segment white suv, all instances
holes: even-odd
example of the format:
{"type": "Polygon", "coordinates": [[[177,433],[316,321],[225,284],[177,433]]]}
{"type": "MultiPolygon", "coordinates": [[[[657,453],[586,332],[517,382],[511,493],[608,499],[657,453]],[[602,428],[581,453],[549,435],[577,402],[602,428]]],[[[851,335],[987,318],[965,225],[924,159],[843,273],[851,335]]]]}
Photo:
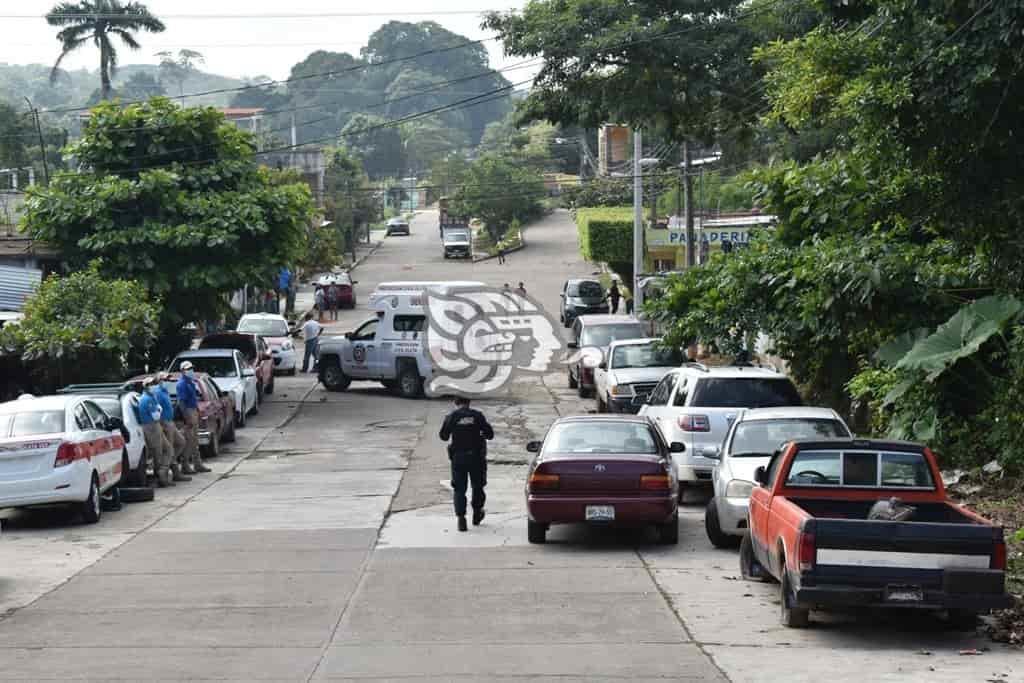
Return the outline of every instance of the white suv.
{"type": "Polygon", "coordinates": [[[680,488],[699,483],[711,485],[713,470],[717,462],[715,458],[730,427],[743,409],[800,406],[802,401],[793,383],[785,376],[773,370],[749,366],[710,367],[697,363],[690,363],[666,374],[648,397],[638,414],[649,416],[658,424],[667,442],[677,441],[685,444],[686,452],[677,455],[680,488]]]}

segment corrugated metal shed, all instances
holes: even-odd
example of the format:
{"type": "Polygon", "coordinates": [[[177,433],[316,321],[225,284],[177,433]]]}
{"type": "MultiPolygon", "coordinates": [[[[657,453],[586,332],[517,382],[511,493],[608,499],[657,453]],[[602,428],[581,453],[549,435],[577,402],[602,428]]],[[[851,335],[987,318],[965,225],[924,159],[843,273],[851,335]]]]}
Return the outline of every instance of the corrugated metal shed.
{"type": "Polygon", "coordinates": [[[36,269],[5,266],[0,266],[0,310],[18,311],[22,310],[25,300],[35,292],[41,281],[43,271],[36,269]]]}

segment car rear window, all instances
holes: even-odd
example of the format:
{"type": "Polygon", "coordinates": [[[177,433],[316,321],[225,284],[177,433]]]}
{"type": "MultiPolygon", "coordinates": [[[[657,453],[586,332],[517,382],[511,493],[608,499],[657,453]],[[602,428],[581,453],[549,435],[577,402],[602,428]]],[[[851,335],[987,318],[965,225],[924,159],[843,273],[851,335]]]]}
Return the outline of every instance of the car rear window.
{"type": "Polygon", "coordinates": [[[657,454],[658,450],[656,442],[649,428],[641,423],[587,422],[589,423],[568,423],[555,426],[545,441],[544,451],[568,454],[624,453],[635,454],[657,454]]]}
{"type": "Polygon", "coordinates": [[[259,319],[251,318],[249,319],[244,319],[238,324],[237,329],[240,332],[272,337],[284,337],[288,335],[289,331],[287,322],[283,320],[265,319],[259,319]]]}
{"type": "Polygon", "coordinates": [[[630,324],[631,323],[621,324],[597,325],[584,327],[580,341],[580,346],[608,347],[612,341],[647,337],[644,325],[640,323],[630,324]]]}
{"type": "Polygon", "coordinates": [[[794,458],[785,482],[791,486],[812,487],[821,486],[830,487],[934,489],[935,484],[927,461],[922,453],[904,452],[811,450],[799,452],[794,458]]]}
{"type": "Polygon", "coordinates": [[[249,336],[227,335],[222,336],[212,336],[206,337],[200,342],[199,349],[230,349],[239,351],[248,358],[254,358],[257,352],[255,339],[249,336]]]}
{"type": "Polygon", "coordinates": [[[20,437],[63,432],[65,428],[65,414],[63,410],[53,411],[29,411],[13,413],[0,414],[0,436],[20,437]]]}
{"type": "Polygon", "coordinates": [[[691,405],[695,407],[718,408],[763,408],[797,406],[803,405],[801,399],[792,382],[785,378],[772,379],[760,378],[722,378],[706,377],[699,380],[693,390],[694,394],[691,405]]]}
{"type": "Polygon", "coordinates": [[[192,362],[196,371],[205,373],[215,378],[236,378],[238,374],[234,358],[230,357],[199,357],[189,356],[188,360],[192,362]]]}
{"type": "Polygon", "coordinates": [[[595,298],[603,296],[603,289],[600,283],[592,281],[583,281],[585,282],[576,283],[569,285],[567,295],[574,297],[578,297],[595,298]]]}
{"type": "Polygon", "coordinates": [[[630,345],[615,347],[609,367],[614,368],[676,367],[682,365],[684,358],[682,352],[678,349],[662,346],[654,343],[642,345],[630,345]]]}
{"type": "Polygon", "coordinates": [[[741,421],[736,427],[729,449],[729,457],[757,457],[770,456],[786,442],[800,440],[817,440],[837,438],[847,438],[851,436],[842,423],[833,419],[786,418],[782,419],[741,421]]]}

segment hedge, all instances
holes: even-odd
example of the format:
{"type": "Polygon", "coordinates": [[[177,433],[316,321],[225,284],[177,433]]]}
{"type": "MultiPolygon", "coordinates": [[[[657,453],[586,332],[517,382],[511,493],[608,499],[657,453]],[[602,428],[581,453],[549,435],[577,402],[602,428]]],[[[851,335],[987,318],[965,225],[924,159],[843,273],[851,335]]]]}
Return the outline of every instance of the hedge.
{"type": "Polygon", "coordinates": [[[601,207],[599,208],[580,208],[576,210],[576,217],[581,253],[588,261],[610,263],[632,262],[633,244],[633,211],[631,207],[601,207]]]}

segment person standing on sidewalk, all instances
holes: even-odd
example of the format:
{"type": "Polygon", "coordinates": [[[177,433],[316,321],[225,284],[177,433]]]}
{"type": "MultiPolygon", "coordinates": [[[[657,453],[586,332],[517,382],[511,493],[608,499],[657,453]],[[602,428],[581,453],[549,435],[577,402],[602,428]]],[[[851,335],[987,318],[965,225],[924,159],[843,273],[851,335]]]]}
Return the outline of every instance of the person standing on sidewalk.
{"type": "Polygon", "coordinates": [[[498,265],[505,264],[506,260],[506,250],[504,246],[498,247],[497,257],[498,255],[498,265]]]}
{"type": "MultiPolygon", "coordinates": [[[[169,375],[165,371],[157,374],[156,393],[162,409],[161,426],[169,446],[169,464],[177,463],[183,458],[186,447],[186,440],[174,421],[174,413],[170,395],[163,383],[168,381],[169,375]]],[[[201,473],[212,471],[198,460],[193,465],[193,469],[201,473]]]]}
{"type": "Polygon", "coordinates": [[[522,296],[526,296],[527,293],[523,282],[519,282],[517,287],[515,292],[522,296]]]}
{"type": "Polygon", "coordinates": [[[470,408],[470,399],[460,396],[455,399],[456,409],[446,416],[439,434],[442,441],[451,440],[448,451],[451,467],[451,484],[454,491],[454,507],[458,522],[458,529],[463,532],[468,530],[465,516],[467,509],[466,491],[468,482],[472,485],[473,524],[478,526],[485,516],[484,507],[486,499],[486,441],[494,438],[493,429],[481,412],[470,408]]]}
{"type": "Polygon", "coordinates": [[[182,463],[179,470],[174,472],[175,481],[191,481],[190,477],[183,476],[194,473],[193,463],[201,463],[198,447],[198,391],[193,382],[195,372],[193,364],[189,361],[185,361],[180,365],[181,375],[176,385],[176,395],[183,419],[184,427],[185,446],[182,463]]]}
{"type": "Polygon", "coordinates": [[[315,372],[317,364],[317,348],[320,335],[322,334],[323,328],[313,317],[311,313],[307,313],[305,317],[305,322],[301,329],[304,342],[304,355],[302,372],[306,373],[310,371],[310,360],[313,360],[312,367],[315,372]]]}
{"type": "Polygon", "coordinates": [[[287,267],[283,267],[279,270],[277,285],[277,295],[276,297],[277,303],[275,312],[280,313],[280,303],[281,297],[285,297],[285,312],[288,313],[288,299],[287,299],[292,277],[291,271],[287,267]]]}
{"type": "Polygon", "coordinates": [[[618,281],[613,281],[605,298],[610,304],[610,314],[617,314],[622,295],[618,287],[618,281]]]}
{"type": "Polygon", "coordinates": [[[158,486],[163,487],[174,485],[169,469],[168,446],[161,430],[160,422],[162,415],[162,408],[156,394],[154,378],[146,378],[143,383],[143,391],[138,408],[139,423],[142,428],[147,452],[153,460],[158,486]]]}
{"type": "Polygon", "coordinates": [[[324,313],[326,299],[325,295],[324,288],[320,286],[316,286],[314,296],[314,307],[317,312],[318,322],[325,322],[324,313]]]}
{"type": "Polygon", "coordinates": [[[329,320],[334,321],[338,321],[338,308],[340,293],[340,288],[337,284],[332,284],[327,287],[327,303],[330,314],[329,316],[329,320]]]}

